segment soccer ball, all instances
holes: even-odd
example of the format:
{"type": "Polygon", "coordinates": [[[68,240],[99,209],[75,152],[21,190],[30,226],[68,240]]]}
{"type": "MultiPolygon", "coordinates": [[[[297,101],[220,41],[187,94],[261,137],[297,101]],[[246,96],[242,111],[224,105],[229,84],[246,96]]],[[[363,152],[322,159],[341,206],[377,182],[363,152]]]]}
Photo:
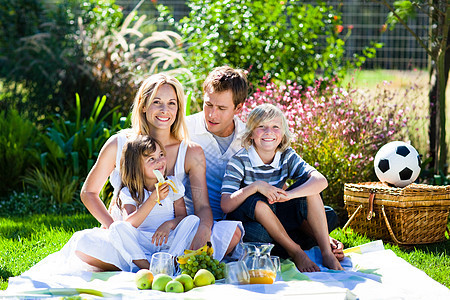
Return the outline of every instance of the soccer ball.
{"type": "Polygon", "coordinates": [[[376,175],[380,181],[402,188],[415,181],[419,175],[421,169],[420,165],[421,165],[420,157],[417,151],[414,147],[407,143],[399,141],[395,141],[387,144],[380,148],[375,157],[374,162],[374,167],[376,175]]]}

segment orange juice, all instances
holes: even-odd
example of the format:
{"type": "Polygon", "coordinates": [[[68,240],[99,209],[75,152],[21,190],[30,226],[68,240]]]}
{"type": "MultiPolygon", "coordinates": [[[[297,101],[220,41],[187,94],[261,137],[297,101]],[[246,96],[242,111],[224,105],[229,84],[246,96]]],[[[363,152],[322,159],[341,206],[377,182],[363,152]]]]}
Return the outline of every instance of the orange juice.
{"type": "Polygon", "coordinates": [[[269,270],[257,269],[253,269],[255,270],[249,270],[250,280],[250,284],[271,284],[274,282],[276,275],[275,273],[269,270]]]}

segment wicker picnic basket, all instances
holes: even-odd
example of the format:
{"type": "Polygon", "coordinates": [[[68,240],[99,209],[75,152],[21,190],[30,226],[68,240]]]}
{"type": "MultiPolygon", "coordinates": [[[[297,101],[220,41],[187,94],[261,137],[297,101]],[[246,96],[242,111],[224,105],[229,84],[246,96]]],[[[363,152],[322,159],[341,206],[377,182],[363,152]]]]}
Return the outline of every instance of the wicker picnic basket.
{"type": "Polygon", "coordinates": [[[403,188],[391,187],[384,183],[378,182],[366,182],[368,183],[344,184],[344,200],[349,218],[348,222],[344,225],[344,230],[350,225],[353,230],[372,238],[390,240],[398,244],[410,245],[431,243],[445,240],[445,231],[449,231],[447,224],[450,206],[450,186],[434,186],[422,184],[411,184],[403,188]]]}

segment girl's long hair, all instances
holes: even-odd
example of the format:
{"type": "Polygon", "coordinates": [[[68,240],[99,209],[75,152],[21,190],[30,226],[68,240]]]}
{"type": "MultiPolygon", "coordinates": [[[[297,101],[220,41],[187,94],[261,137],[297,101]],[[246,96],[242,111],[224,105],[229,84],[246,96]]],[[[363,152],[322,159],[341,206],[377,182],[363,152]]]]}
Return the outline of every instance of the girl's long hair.
{"type": "MultiPolygon", "coordinates": [[[[137,208],[144,202],[145,192],[145,182],[143,164],[143,159],[156,151],[156,145],[158,145],[165,155],[165,148],[155,139],[147,135],[140,135],[135,138],[128,141],[124,147],[120,163],[121,185],[120,190],[124,187],[128,187],[131,197],[138,203],[137,208]]],[[[121,208],[122,204],[119,195],[116,202],[119,208],[121,208]]]]}

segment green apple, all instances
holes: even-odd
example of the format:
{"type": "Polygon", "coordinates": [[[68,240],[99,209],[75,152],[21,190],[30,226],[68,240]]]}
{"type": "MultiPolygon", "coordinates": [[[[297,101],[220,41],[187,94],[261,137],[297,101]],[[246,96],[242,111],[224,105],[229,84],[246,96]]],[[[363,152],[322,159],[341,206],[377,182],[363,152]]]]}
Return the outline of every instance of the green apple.
{"type": "Polygon", "coordinates": [[[166,284],[165,289],[166,292],[178,293],[182,293],[184,292],[184,288],[182,283],[176,280],[171,280],[166,284]]]}
{"type": "Polygon", "coordinates": [[[186,292],[194,288],[194,282],[192,278],[192,277],[187,274],[179,274],[175,279],[175,280],[181,282],[184,288],[185,293],[186,292]]]}
{"type": "Polygon", "coordinates": [[[138,289],[150,289],[152,285],[153,280],[153,276],[152,272],[147,269],[142,269],[138,271],[135,276],[135,283],[138,289]]]}
{"type": "Polygon", "coordinates": [[[152,289],[155,290],[161,291],[165,291],[165,288],[168,282],[172,280],[172,279],[169,275],[165,274],[159,274],[154,277],[152,285],[152,289]]]}
{"type": "Polygon", "coordinates": [[[199,270],[198,270],[194,277],[194,283],[197,287],[209,285],[215,283],[215,278],[213,274],[209,271],[205,269],[201,269],[199,270]]]}

